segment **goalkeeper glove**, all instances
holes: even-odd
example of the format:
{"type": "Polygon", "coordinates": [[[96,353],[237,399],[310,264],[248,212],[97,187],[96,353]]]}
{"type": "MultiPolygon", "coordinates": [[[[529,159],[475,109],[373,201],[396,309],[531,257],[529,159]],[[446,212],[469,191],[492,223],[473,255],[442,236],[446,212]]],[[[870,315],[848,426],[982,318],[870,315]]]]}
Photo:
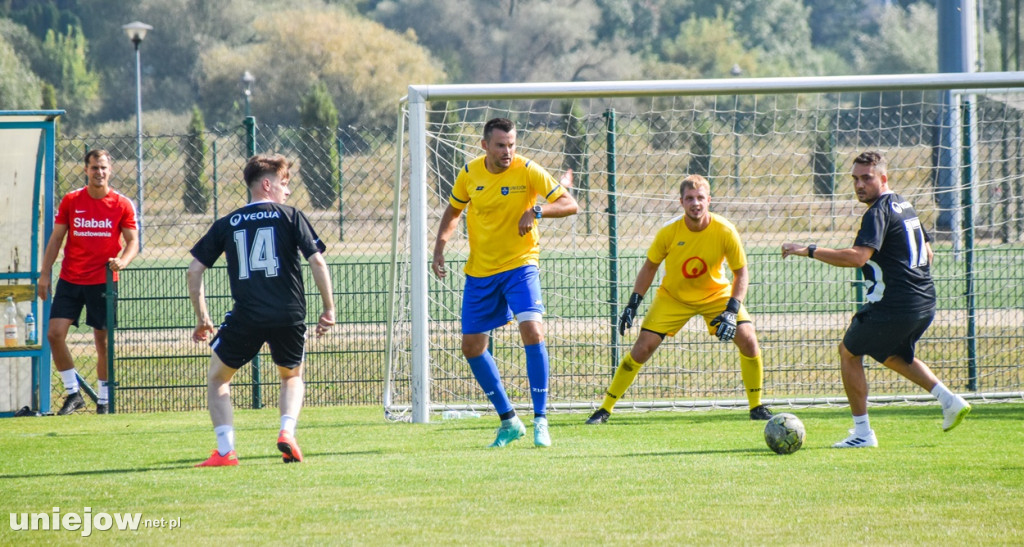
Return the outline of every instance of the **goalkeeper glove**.
{"type": "Polygon", "coordinates": [[[631,296],[628,304],[622,313],[619,320],[618,328],[620,335],[624,334],[625,330],[632,327],[634,319],[636,315],[637,309],[643,298],[643,296],[634,292],[631,296]]]}
{"type": "Polygon", "coordinates": [[[710,326],[717,327],[715,334],[721,341],[729,341],[733,339],[736,333],[737,325],[737,316],[740,306],[740,302],[734,298],[730,298],[725,311],[720,314],[711,321],[710,326]]]}

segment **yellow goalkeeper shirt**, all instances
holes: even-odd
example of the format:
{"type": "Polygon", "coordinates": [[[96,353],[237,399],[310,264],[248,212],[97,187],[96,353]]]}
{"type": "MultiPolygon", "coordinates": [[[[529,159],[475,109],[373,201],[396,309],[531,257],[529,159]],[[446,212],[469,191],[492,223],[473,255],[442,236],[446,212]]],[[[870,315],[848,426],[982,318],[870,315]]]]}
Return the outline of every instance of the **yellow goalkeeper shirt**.
{"type": "Polygon", "coordinates": [[[517,154],[508,169],[499,174],[493,174],[486,169],[483,156],[470,161],[460,172],[455,181],[449,201],[456,209],[467,209],[467,223],[470,251],[464,271],[469,276],[484,277],[511,270],[526,265],[538,265],[539,253],[539,237],[536,220],[532,230],[522,237],[518,232],[518,223],[523,213],[535,206],[537,195],[552,203],[566,191],[545,169],[517,154]]]}
{"type": "Polygon", "coordinates": [[[659,264],[664,262],[666,271],[656,296],[668,296],[682,303],[695,304],[731,295],[731,280],[726,269],[726,260],[732,271],[746,266],[746,256],[737,230],[733,224],[719,215],[709,213],[711,220],[708,226],[700,232],[693,232],[687,227],[683,215],[672,219],[659,230],[647,254],[647,259],[659,264]]]}

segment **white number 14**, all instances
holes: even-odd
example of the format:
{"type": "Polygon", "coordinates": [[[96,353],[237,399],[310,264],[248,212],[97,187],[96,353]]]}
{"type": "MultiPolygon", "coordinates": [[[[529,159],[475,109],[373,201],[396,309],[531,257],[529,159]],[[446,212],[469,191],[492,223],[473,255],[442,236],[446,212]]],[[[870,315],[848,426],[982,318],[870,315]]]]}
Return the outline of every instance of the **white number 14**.
{"type": "Polygon", "coordinates": [[[279,265],[275,247],[274,229],[270,227],[263,227],[256,230],[252,248],[248,248],[245,230],[236,230],[233,234],[238,256],[239,270],[239,279],[249,279],[251,271],[262,270],[266,277],[277,277],[279,265]]]}

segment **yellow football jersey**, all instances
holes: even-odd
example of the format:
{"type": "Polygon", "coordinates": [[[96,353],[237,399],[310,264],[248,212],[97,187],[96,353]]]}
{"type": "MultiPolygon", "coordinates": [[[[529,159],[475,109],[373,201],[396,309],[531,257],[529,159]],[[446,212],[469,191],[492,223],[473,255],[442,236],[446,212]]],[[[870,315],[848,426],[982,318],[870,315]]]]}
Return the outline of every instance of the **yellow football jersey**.
{"type": "Polygon", "coordinates": [[[493,174],[486,169],[483,156],[470,161],[460,172],[455,181],[449,201],[453,207],[466,210],[470,253],[464,270],[467,275],[483,277],[511,270],[526,265],[538,265],[539,253],[539,237],[536,220],[532,231],[521,237],[518,232],[518,223],[524,212],[532,208],[540,195],[548,202],[553,202],[566,191],[544,168],[517,154],[508,169],[499,174],[493,174]]]}
{"type": "Polygon", "coordinates": [[[664,225],[658,232],[647,254],[648,259],[656,263],[664,263],[666,271],[657,293],[658,297],[667,296],[684,303],[694,304],[731,295],[731,279],[726,268],[726,260],[729,269],[736,270],[746,266],[746,256],[737,230],[733,224],[717,214],[710,213],[711,223],[701,232],[693,232],[688,229],[683,216],[676,217],[664,225]]]}

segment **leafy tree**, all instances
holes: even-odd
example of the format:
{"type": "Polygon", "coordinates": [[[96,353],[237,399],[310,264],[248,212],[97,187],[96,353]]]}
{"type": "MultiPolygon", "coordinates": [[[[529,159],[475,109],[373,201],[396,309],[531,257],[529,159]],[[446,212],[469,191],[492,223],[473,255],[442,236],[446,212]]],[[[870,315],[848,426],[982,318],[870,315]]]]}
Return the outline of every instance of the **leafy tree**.
{"type": "MultiPolygon", "coordinates": [[[[44,81],[41,85],[41,108],[44,110],[57,110],[57,97],[56,91],[53,85],[44,81]]],[[[58,191],[58,195],[64,195],[67,191],[60,191],[62,188],[62,154],[58,152],[54,158],[54,186],[58,191]]],[[[54,132],[56,137],[59,138],[61,127],[61,118],[57,117],[54,121],[54,132]]]]}
{"type": "Polygon", "coordinates": [[[0,36],[0,74],[4,75],[0,79],[0,104],[6,109],[33,109],[38,107],[40,102],[40,83],[38,77],[24,64],[15,50],[4,38],[0,36]]]}
{"type": "Polygon", "coordinates": [[[444,81],[444,75],[426,50],[415,43],[414,34],[397,35],[378,24],[336,9],[316,10],[298,10],[272,13],[258,17],[252,24],[256,34],[251,45],[243,47],[216,46],[203,53],[201,63],[203,70],[201,88],[206,111],[212,110],[218,119],[226,120],[238,115],[233,97],[239,97],[239,79],[244,70],[251,70],[257,79],[252,100],[253,113],[264,123],[293,124],[298,122],[294,105],[302,102],[302,89],[308,89],[318,80],[325,84],[338,109],[341,126],[356,125],[386,127],[394,127],[396,100],[405,94],[410,83],[435,83],[444,81]]]}
{"type": "Polygon", "coordinates": [[[63,35],[52,30],[47,32],[43,45],[43,54],[46,60],[45,71],[37,71],[44,79],[54,84],[57,92],[57,103],[67,111],[67,122],[74,124],[95,110],[98,105],[99,83],[99,76],[89,69],[87,59],[88,44],[80,28],[76,27],[68,27],[63,35]]]}
{"type": "Polygon", "coordinates": [[[858,72],[872,74],[932,73],[937,71],[938,63],[936,40],[938,29],[937,13],[935,9],[923,3],[911,5],[908,10],[895,6],[891,6],[884,9],[879,20],[879,27],[877,33],[859,36],[857,40],[857,46],[854,56],[854,65],[858,72]]]}
{"type": "Polygon", "coordinates": [[[833,112],[819,117],[814,133],[814,143],[811,161],[813,177],[813,187],[816,195],[831,197],[835,192],[836,168],[836,160],[835,156],[836,142],[835,124],[837,113],[833,112]]]}
{"type": "Polygon", "coordinates": [[[10,10],[9,15],[12,20],[24,26],[39,39],[44,39],[49,31],[56,28],[80,27],[80,20],[73,10],[80,9],[74,0],[67,2],[59,2],[70,9],[63,9],[53,0],[34,0],[21,6],[16,6],[10,10]]]}
{"type": "Polygon", "coordinates": [[[202,112],[197,106],[193,106],[191,120],[189,124],[185,141],[185,183],[183,193],[184,210],[188,213],[199,214],[208,212],[209,199],[208,178],[206,174],[206,157],[208,153],[208,147],[205,136],[206,129],[202,112]]]}
{"type": "Polygon", "coordinates": [[[431,171],[437,175],[437,191],[445,200],[450,194],[455,180],[461,167],[466,163],[463,157],[464,152],[459,141],[459,128],[460,122],[459,111],[447,102],[437,101],[432,104],[428,115],[430,126],[437,128],[436,132],[429,145],[429,151],[435,167],[431,171]]]}
{"type": "Polygon", "coordinates": [[[711,181],[711,173],[712,141],[713,136],[711,124],[707,122],[698,124],[691,137],[690,152],[690,158],[687,169],[688,174],[699,174],[711,181]]]}
{"type": "Polygon", "coordinates": [[[735,31],[733,23],[720,12],[713,18],[702,18],[692,17],[682,24],[673,40],[664,40],[660,45],[660,53],[663,60],[686,68],[687,74],[677,77],[692,77],[719,78],[728,77],[734,64],[740,64],[746,74],[756,75],[757,59],[756,53],[748,51],[743,47],[742,41],[735,31]]]}
{"type": "Polygon", "coordinates": [[[782,76],[810,72],[818,72],[816,64],[816,55],[811,46],[811,32],[809,24],[810,10],[803,5],[801,0],[733,0],[728,16],[733,21],[736,34],[741,39],[745,49],[762,51],[762,64],[773,66],[765,75],[782,76]]]}
{"type": "Polygon", "coordinates": [[[300,172],[303,183],[309,193],[312,206],[316,209],[325,210],[331,207],[338,195],[338,151],[334,144],[338,121],[338,112],[324,82],[318,80],[303,98],[300,109],[301,126],[304,130],[300,144],[300,172]]]}
{"type": "Polygon", "coordinates": [[[585,177],[580,177],[587,171],[586,158],[588,153],[587,146],[587,130],[583,120],[584,112],[576,101],[567,100],[562,102],[562,111],[565,121],[563,155],[563,169],[567,170],[572,169],[576,174],[576,183],[574,187],[581,191],[586,190],[588,184],[585,177]]]}
{"type": "Polygon", "coordinates": [[[811,31],[811,41],[814,46],[831,49],[841,53],[851,52],[855,46],[854,41],[857,36],[873,34],[877,31],[877,10],[872,7],[876,3],[869,0],[804,0],[804,4],[810,8],[811,13],[807,20],[811,31]]]}
{"type": "Polygon", "coordinates": [[[602,12],[596,0],[576,0],[572,2],[548,2],[540,0],[475,0],[468,6],[464,0],[391,0],[379,3],[369,15],[389,28],[401,31],[412,29],[419,41],[445,62],[445,70],[455,82],[510,82],[606,79],[631,74],[637,64],[621,34],[609,28],[601,32],[602,12]]]}
{"type": "MultiPolygon", "coordinates": [[[[142,65],[143,102],[146,110],[166,109],[186,115],[194,104],[199,103],[210,121],[211,112],[207,110],[200,84],[202,75],[201,53],[222,44],[244,44],[252,41],[254,33],[251,24],[257,14],[273,12],[287,2],[271,0],[136,0],[128,3],[123,0],[88,0],[88,4],[77,11],[82,21],[82,27],[90,42],[90,56],[95,66],[101,68],[101,86],[104,91],[102,105],[96,115],[103,120],[128,118],[133,115],[135,106],[135,50],[120,27],[125,23],[137,20],[153,25],[140,47],[142,65]]],[[[231,97],[240,97],[240,79],[245,66],[233,75],[231,97]]],[[[292,0],[291,4],[309,4],[312,0],[292,0]]]]}

